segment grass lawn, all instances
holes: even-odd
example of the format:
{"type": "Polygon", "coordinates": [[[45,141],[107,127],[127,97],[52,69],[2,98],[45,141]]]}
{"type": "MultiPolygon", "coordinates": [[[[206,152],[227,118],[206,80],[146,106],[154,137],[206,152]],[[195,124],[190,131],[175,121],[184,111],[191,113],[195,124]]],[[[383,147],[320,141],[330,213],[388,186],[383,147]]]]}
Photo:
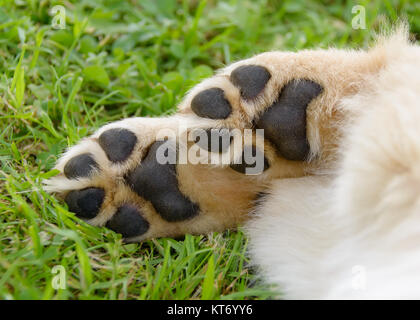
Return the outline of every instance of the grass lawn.
{"type": "Polygon", "coordinates": [[[240,230],[201,236],[186,236],[185,240],[162,239],[124,246],[120,236],[104,228],[91,227],[68,212],[65,205],[42,190],[42,180],[56,174],[51,169],[62,151],[108,122],[131,116],[157,116],[174,112],[176,105],[188,89],[220,67],[259,52],[270,50],[297,50],[316,47],[365,47],[385,14],[392,21],[402,14],[408,17],[413,35],[420,32],[420,3],[414,0],[338,1],[293,0],[287,1],[263,0],[192,1],[158,0],[84,0],[80,1],[24,0],[0,0],[0,299],[268,299],[273,293],[261,284],[250,265],[246,253],[247,240],[240,230]],[[354,30],[351,26],[353,5],[362,4],[366,10],[366,30],[354,30]],[[66,29],[52,28],[53,17],[48,13],[57,4],[66,8],[66,29]],[[60,265],[66,270],[66,289],[53,289],[53,268],[60,265]]]}

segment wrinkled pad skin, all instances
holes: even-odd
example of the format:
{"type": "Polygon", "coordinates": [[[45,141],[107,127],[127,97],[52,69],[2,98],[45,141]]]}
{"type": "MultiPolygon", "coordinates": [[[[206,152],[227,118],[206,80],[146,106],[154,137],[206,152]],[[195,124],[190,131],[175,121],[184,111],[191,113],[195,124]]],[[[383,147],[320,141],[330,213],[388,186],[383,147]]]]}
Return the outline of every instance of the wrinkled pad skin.
{"type": "Polygon", "coordinates": [[[219,88],[211,88],[200,92],[192,99],[191,104],[191,108],[195,114],[199,116],[204,118],[217,119],[225,119],[231,114],[232,110],[231,106],[229,102],[226,98],[223,90],[219,88]]]}
{"type": "Polygon", "coordinates": [[[266,68],[256,65],[245,65],[239,67],[232,71],[230,78],[231,82],[240,89],[241,95],[243,99],[247,100],[252,99],[258,96],[263,90],[271,77],[271,75],[266,68]]]}
{"type": "Polygon", "coordinates": [[[318,84],[310,80],[301,79],[303,80],[293,80],[284,86],[276,102],[266,110],[256,122],[256,128],[264,129],[264,135],[276,148],[280,155],[289,160],[302,161],[306,159],[309,153],[310,149],[306,134],[306,111],[309,103],[322,92],[322,87],[318,84]]]}
{"type": "Polygon", "coordinates": [[[114,129],[110,129],[102,133],[99,138],[98,141],[99,144],[105,152],[109,160],[113,162],[121,162],[126,160],[131,154],[137,142],[137,138],[135,134],[129,130],[121,128],[116,128],[114,129]]]}
{"type": "Polygon", "coordinates": [[[108,222],[106,223],[106,227],[116,232],[122,234],[123,238],[128,238],[142,235],[148,231],[149,227],[149,223],[133,205],[126,204],[121,206],[108,222]]]}
{"type": "Polygon", "coordinates": [[[64,175],[69,179],[74,179],[86,177],[90,176],[93,170],[99,168],[91,153],[85,153],[74,157],[69,160],[66,164],[64,168],[64,175]]]}
{"type": "MultiPolygon", "coordinates": [[[[174,222],[186,220],[198,215],[199,211],[198,205],[194,203],[179,190],[175,164],[161,164],[157,161],[156,156],[157,150],[161,145],[164,149],[173,142],[168,141],[156,141],[150,147],[147,154],[140,164],[131,172],[126,176],[126,180],[129,185],[138,195],[151,202],[158,214],[165,220],[169,222],[174,222]]],[[[172,144],[172,151],[176,150],[176,146],[172,144]]]]}
{"type": "Polygon", "coordinates": [[[69,210],[74,213],[81,218],[91,219],[95,217],[99,212],[103,202],[105,195],[104,189],[91,187],[86,189],[78,190],[74,190],[68,193],[65,198],[65,202],[67,203],[69,210]]]}

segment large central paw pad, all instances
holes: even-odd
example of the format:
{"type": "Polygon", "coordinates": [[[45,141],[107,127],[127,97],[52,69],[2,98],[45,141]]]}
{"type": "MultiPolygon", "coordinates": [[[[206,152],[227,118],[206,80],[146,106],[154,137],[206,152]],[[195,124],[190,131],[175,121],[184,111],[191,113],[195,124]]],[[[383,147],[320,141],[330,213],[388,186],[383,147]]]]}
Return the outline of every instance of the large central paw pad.
{"type": "Polygon", "coordinates": [[[256,127],[264,129],[265,137],[274,144],[280,155],[289,160],[305,160],[310,150],[306,135],[306,110],[310,102],[321,93],[322,89],[320,85],[310,80],[294,80],[284,86],[279,95],[278,99],[260,116],[256,122],[256,127]]]}
{"type": "MultiPolygon", "coordinates": [[[[166,147],[164,144],[168,145],[169,141],[158,141],[153,143],[144,159],[126,178],[127,182],[130,186],[138,195],[151,202],[159,215],[165,220],[170,222],[181,221],[192,218],[199,213],[199,207],[180,192],[178,185],[175,163],[169,163],[163,164],[159,163],[159,156],[157,152],[160,147],[166,147]]],[[[166,150],[162,149],[162,154],[166,152],[174,152],[177,147],[173,145],[166,150]]],[[[162,162],[167,159],[162,158],[162,162]]]]}

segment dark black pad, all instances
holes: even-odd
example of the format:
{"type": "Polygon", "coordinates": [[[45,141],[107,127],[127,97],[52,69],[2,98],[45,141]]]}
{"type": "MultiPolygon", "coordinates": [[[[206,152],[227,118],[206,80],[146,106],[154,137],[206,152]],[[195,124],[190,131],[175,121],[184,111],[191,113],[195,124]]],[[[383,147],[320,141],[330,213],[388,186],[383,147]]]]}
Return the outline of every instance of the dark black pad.
{"type": "Polygon", "coordinates": [[[253,172],[251,171],[253,170],[247,170],[252,172],[250,174],[257,174],[261,173],[269,168],[269,163],[262,152],[254,146],[250,146],[246,145],[244,148],[242,155],[240,159],[240,162],[236,164],[234,163],[230,165],[231,168],[236,171],[242,173],[247,173],[246,169],[248,168],[250,169],[255,168],[253,169],[258,169],[257,166],[257,161],[259,160],[254,160],[254,162],[251,162],[252,159],[248,159],[245,155],[246,152],[253,157],[255,157],[260,160],[258,161],[263,161],[263,166],[257,171],[253,172]]]}
{"type": "Polygon", "coordinates": [[[211,152],[217,152],[222,153],[228,150],[233,138],[229,129],[225,128],[221,128],[223,129],[218,129],[198,130],[194,132],[195,137],[194,138],[195,143],[201,148],[211,152]]]}
{"type": "Polygon", "coordinates": [[[137,138],[135,134],[129,130],[121,128],[117,128],[113,129],[110,129],[102,133],[99,138],[99,143],[102,148],[105,152],[109,160],[113,162],[121,162],[125,160],[129,157],[133,150],[137,141],[137,138]]]}
{"type": "Polygon", "coordinates": [[[88,177],[95,168],[98,168],[98,165],[90,153],[85,153],[74,157],[68,161],[64,168],[64,172],[65,176],[69,179],[75,179],[81,177],[88,177]]]}
{"type": "Polygon", "coordinates": [[[126,177],[127,182],[138,195],[151,202],[158,214],[167,221],[171,222],[182,221],[196,216],[199,212],[199,207],[188,198],[181,193],[179,189],[176,173],[176,166],[174,163],[164,164],[160,164],[157,160],[156,154],[160,145],[163,148],[169,147],[164,153],[172,153],[177,148],[171,141],[156,141],[149,149],[147,155],[139,165],[130,173],[126,177]]]}
{"type": "Polygon", "coordinates": [[[105,192],[103,189],[99,188],[90,187],[85,189],[80,190],[76,190],[69,192],[65,198],[65,202],[66,202],[70,211],[75,213],[79,217],[89,219],[96,217],[99,212],[105,196],[105,192]]]}
{"type": "Polygon", "coordinates": [[[219,88],[211,88],[203,91],[197,94],[192,100],[191,104],[191,108],[195,114],[201,117],[213,119],[226,119],[230,115],[232,110],[231,106],[229,102],[225,97],[224,91],[219,88]]]}
{"type": "Polygon", "coordinates": [[[121,206],[108,222],[106,223],[106,227],[116,232],[122,234],[123,238],[128,238],[143,235],[149,228],[149,223],[140,213],[133,205],[125,205],[121,206]]]}
{"type": "Polygon", "coordinates": [[[264,134],[267,139],[273,143],[280,155],[289,160],[297,160],[301,161],[305,160],[310,150],[306,135],[306,110],[309,103],[322,92],[322,88],[319,84],[309,80],[301,79],[303,80],[293,80],[284,86],[276,102],[266,110],[256,122],[256,127],[264,129],[264,134]]]}
{"type": "Polygon", "coordinates": [[[252,99],[258,96],[258,94],[262,91],[269,80],[271,76],[267,69],[261,66],[255,65],[246,65],[238,67],[231,72],[230,79],[233,84],[240,89],[241,95],[244,99],[252,99]]]}

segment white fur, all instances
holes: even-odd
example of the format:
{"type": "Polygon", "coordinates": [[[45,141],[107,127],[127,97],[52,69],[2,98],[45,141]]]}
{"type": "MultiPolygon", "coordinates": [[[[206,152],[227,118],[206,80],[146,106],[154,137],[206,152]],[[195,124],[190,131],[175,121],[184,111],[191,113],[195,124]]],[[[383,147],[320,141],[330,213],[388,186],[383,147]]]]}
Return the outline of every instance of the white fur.
{"type": "Polygon", "coordinates": [[[256,217],[248,223],[247,228],[250,238],[250,253],[254,263],[259,267],[266,281],[277,286],[280,298],[297,299],[357,299],[420,298],[420,48],[407,43],[402,36],[397,35],[373,50],[382,50],[388,60],[386,66],[377,76],[373,77],[367,87],[355,95],[342,101],[340,107],[352,116],[353,121],[344,131],[344,138],[340,146],[342,157],[338,171],[332,176],[317,176],[274,181],[271,193],[256,212],[256,217]]]}

